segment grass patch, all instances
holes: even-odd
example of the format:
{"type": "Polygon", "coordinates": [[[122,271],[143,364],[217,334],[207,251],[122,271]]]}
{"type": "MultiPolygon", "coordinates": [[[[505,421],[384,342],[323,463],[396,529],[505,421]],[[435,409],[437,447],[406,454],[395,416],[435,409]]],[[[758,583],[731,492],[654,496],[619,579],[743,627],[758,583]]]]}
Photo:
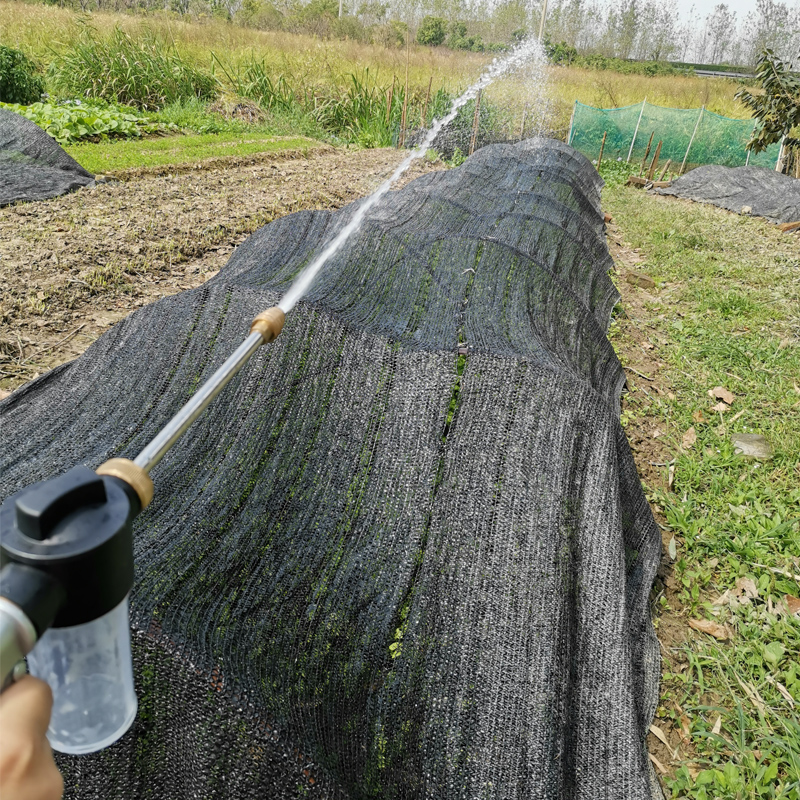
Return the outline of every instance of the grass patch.
{"type": "MultiPolygon", "coordinates": [[[[673,396],[635,390],[627,395],[627,414],[665,432],[674,456],[674,484],[669,491],[665,466],[662,483],[645,487],[651,500],[662,513],[678,547],[673,568],[674,591],[658,601],[662,610],[684,628],[685,644],[665,652],[662,692],[656,723],[673,732],[672,746],[680,751],[665,780],[674,798],[737,800],[748,798],[800,798],[800,681],[799,677],[800,619],[787,612],[800,594],[800,380],[800,295],[798,238],[780,233],[774,225],[707,206],[648,196],[610,180],[603,199],[625,240],[646,259],[639,267],[653,277],[661,289],[654,301],[646,301],[647,318],[628,322],[644,332],[673,390],[673,396]],[[736,432],[766,435],[776,454],[770,461],[749,461],[736,454],[730,437],[736,432]],[[728,638],[721,641],[689,629],[689,619],[713,621],[727,629],[728,638]],[[707,390],[722,385],[735,395],[730,409],[717,409],[707,390]],[[741,602],[714,602],[728,590],[739,594],[741,602]],[[692,427],[697,438],[687,446],[684,436],[692,427]]],[[[615,328],[615,345],[624,337],[624,326],[615,328]]]]}
{"type": "Polygon", "coordinates": [[[319,143],[304,137],[280,138],[254,133],[249,135],[233,132],[218,134],[176,136],[94,144],[81,144],[69,145],[64,149],[86,169],[96,174],[111,173],[126,169],[193,164],[210,158],[225,157],[245,158],[252,155],[298,149],[306,150],[319,146],[319,143]]]}

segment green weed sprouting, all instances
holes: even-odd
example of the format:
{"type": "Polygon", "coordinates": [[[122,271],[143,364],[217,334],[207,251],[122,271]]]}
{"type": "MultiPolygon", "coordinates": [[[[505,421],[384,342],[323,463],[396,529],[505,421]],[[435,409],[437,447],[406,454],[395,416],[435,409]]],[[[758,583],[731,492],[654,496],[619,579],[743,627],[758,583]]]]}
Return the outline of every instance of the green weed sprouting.
{"type": "Polygon", "coordinates": [[[126,104],[144,110],[155,110],[182,99],[195,98],[210,100],[217,96],[220,85],[214,74],[190,63],[183,58],[173,43],[167,43],[150,30],[135,39],[117,28],[107,38],[101,38],[89,25],[84,25],[76,39],[51,63],[48,78],[51,86],[64,93],[84,97],[101,98],[110,102],[126,104]]]}

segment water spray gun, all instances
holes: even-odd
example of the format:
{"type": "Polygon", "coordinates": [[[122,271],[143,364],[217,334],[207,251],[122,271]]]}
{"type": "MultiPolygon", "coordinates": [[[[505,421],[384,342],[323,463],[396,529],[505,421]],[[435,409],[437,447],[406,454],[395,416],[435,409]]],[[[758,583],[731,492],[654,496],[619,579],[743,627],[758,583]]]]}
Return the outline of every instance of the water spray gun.
{"type": "Polygon", "coordinates": [[[53,690],[54,701],[48,737],[55,751],[77,754],[93,752],[112,744],[128,730],[136,714],[127,601],[134,579],[132,521],[152,501],[154,489],[149,472],[263,343],[273,342],[283,328],[285,313],[277,306],[258,314],[245,341],[133,461],[114,457],[94,471],[79,465],[61,476],[26,487],[7,499],[0,509],[0,691],[25,673],[25,656],[32,674],[45,680],[53,690]]]}

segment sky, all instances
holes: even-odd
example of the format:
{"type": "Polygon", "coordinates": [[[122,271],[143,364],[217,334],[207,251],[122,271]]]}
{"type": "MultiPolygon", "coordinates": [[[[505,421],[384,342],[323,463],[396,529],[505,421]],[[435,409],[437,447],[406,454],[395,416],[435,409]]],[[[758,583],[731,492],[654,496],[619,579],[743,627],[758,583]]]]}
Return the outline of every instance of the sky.
{"type": "Polygon", "coordinates": [[[703,19],[708,15],[713,12],[714,7],[721,2],[725,2],[731,11],[735,11],[737,15],[737,22],[741,22],[746,17],[748,13],[756,10],[756,0],[674,0],[682,20],[686,20],[692,17],[703,19]],[[691,12],[694,7],[694,13],[691,12]]]}

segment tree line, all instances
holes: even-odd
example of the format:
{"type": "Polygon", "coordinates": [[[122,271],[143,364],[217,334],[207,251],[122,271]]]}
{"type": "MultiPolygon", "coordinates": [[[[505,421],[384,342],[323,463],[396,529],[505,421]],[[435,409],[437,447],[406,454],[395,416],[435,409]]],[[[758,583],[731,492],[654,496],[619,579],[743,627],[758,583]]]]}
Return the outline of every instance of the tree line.
{"type": "MultiPolygon", "coordinates": [[[[246,26],[363,41],[401,48],[409,36],[421,44],[479,51],[503,50],[521,39],[538,33],[542,4],[534,0],[326,0],[44,0],[50,3],[83,11],[110,10],[126,12],[169,11],[180,15],[221,17],[246,26]]],[[[544,30],[548,40],[561,46],[563,52],[623,59],[754,66],[766,47],[788,60],[800,53],[800,0],[756,0],[756,8],[742,18],[722,1],[708,15],[682,18],[675,6],[655,0],[550,0],[544,30]]]]}

